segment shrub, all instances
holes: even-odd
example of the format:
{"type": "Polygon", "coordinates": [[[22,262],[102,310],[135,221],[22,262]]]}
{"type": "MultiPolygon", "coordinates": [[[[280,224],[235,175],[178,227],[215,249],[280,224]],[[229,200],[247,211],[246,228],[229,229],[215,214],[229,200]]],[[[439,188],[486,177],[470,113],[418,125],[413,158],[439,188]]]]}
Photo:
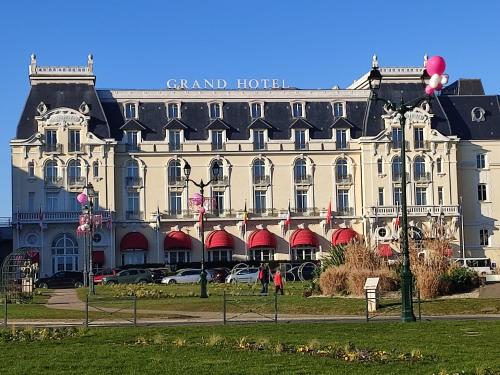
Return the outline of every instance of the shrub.
{"type": "Polygon", "coordinates": [[[328,295],[333,295],[341,293],[345,293],[347,289],[347,269],[344,265],[337,267],[332,267],[328,268],[320,274],[319,282],[320,288],[323,294],[328,295]]]}
{"type": "Polygon", "coordinates": [[[397,290],[399,283],[399,276],[387,268],[381,268],[376,270],[364,269],[353,269],[348,272],[347,286],[348,292],[353,295],[360,296],[364,296],[365,294],[364,286],[367,278],[370,277],[379,277],[379,288],[381,292],[397,290]]]}
{"type": "Polygon", "coordinates": [[[446,287],[447,287],[445,291],[447,293],[467,292],[479,286],[479,279],[478,275],[475,271],[456,265],[452,265],[445,274],[441,275],[441,280],[446,287]]]}

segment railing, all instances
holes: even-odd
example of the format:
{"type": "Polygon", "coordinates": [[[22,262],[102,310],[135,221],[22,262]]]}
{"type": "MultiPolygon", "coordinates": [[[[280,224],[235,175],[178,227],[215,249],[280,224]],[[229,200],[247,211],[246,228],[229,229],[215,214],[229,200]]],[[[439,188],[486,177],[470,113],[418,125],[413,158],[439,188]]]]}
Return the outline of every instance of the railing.
{"type": "MultiPolygon", "coordinates": [[[[391,144],[392,149],[401,149],[402,145],[402,141],[392,141],[391,144]]],[[[405,141],[405,148],[408,149],[409,149],[409,142],[407,141],[405,141]]]]}
{"type": "Polygon", "coordinates": [[[62,187],[64,183],[63,177],[51,176],[53,177],[45,177],[44,182],[45,180],[45,186],[48,187],[62,187]]]}
{"type": "Polygon", "coordinates": [[[183,186],[186,184],[186,180],[184,176],[169,176],[168,179],[168,185],[171,186],[183,186]]]}
{"type": "MultiPolygon", "coordinates": [[[[73,221],[77,222],[79,218],[82,213],[81,211],[43,211],[43,222],[64,222],[73,221]]],[[[20,212],[14,215],[20,223],[29,223],[40,222],[40,216],[39,212],[20,212]]],[[[110,211],[97,211],[93,213],[96,215],[102,215],[104,220],[110,219],[110,211]]]]}
{"type": "Polygon", "coordinates": [[[339,216],[353,216],[354,214],[354,208],[350,207],[342,207],[337,209],[336,214],[339,216]]]}
{"type": "Polygon", "coordinates": [[[414,149],[417,150],[429,150],[430,148],[430,142],[428,141],[414,141],[414,149]]]}
{"type": "Polygon", "coordinates": [[[125,178],[126,182],[126,186],[131,187],[138,187],[142,186],[142,177],[128,176],[125,178]]]}
{"type": "Polygon", "coordinates": [[[140,220],[142,217],[142,212],[140,211],[128,211],[130,210],[126,211],[126,219],[129,220],[140,220]]]}
{"type": "Polygon", "coordinates": [[[351,184],[352,182],[352,175],[350,174],[344,174],[340,175],[336,175],[336,183],[339,184],[351,184]]]}
{"type": "Polygon", "coordinates": [[[426,172],[419,174],[415,174],[414,177],[415,182],[424,182],[424,183],[432,181],[431,180],[431,176],[430,172],[426,172]]]}
{"type": "MultiPolygon", "coordinates": [[[[458,205],[442,206],[425,206],[408,206],[407,212],[409,216],[425,216],[429,213],[434,216],[444,213],[447,216],[457,216],[459,213],[459,209],[458,205]]],[[[380,207],[370,207],[371,216],[386,217],[396,217],[398,208],[399,207],[399,214],[401,214],[401,206],[382,206],[380,207]]]]}
{"type": "Polygon", "coordinates": [[[253,179],[253,184],[255,185],[266,186],[270,185],[270,176],[254,176],[253,179]]]}
{"type": "MultiPolygon", "coordinates": [[[[392,180],[393,182],[397,182],[401,183],[402,175],[403,174],[393,174],[392,176],[392,180]]],[[[409,172],[406,172],[406,182],[408,182],[410,181],[409,172]]]]}
{"type": "Polygon", "coordinates": [[[312,184],[313,179],[311,175],[300,175],[298,176],[294,176],[294,180],[295,184],[312,184]]]}
{"type": "Polygon", "coordinates": [[[81,144],[71,143],[68,146],[68,152],[72,153],[75,152],[81,152],[82,150],[82,146],[81,144]]]}
{"type": "Polygon", "coordinates": [[[229,185],[229,180],[228,176],[224,176],[221,178],[216,179],[218,180],[213,180],[211,184],[211,185],[215,187],[220,186],[225,186],[229,185]]]}
{"type": "Polygon", "coordinates": [[[44,152],[49,153],[59,153],[59,154],[63,152],[63,145],[61,144],[45,144],[44,148],[44,152]]]}
{"type": "Polygon", "coordinates": [[[86,183],[86,178],[84,177],[77,177],[69,176],[68,179],[68,184],[70,187],[77,186],[84,186],[86,183]]]}

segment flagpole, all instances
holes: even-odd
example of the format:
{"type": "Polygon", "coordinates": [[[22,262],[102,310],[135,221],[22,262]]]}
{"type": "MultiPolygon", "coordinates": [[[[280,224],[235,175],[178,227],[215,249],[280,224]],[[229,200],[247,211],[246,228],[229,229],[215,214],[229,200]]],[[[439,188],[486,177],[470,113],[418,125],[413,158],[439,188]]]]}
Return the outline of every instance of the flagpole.
{"type": "Polygon", "coordinates": [[[288,248],[289,258],[290,262],[292,259],[292,255],[290,239],[290,233],[291,215],[290,204],[290,200],[288,200],[288,248]]]}
{"type": "Polygon", "coordinates": [[[39,266],[40,274],[43,266],[44,250],[44,240],[43,221],[43,212],[42,205],[40,205],[40,215],[39,219],[40,221],[41,241],[41,253],[39,261],[40,262],[39,266]]]}

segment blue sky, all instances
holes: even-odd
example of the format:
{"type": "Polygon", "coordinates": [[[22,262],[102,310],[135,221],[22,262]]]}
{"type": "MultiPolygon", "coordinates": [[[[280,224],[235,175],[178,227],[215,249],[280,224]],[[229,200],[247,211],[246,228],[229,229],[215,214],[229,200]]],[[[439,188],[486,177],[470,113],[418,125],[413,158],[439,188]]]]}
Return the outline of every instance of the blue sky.
{"type": "Polygon", "coordinates": [[[10,157],[9,140],[15,136],[16,126],[29,91],[28,70],[29,56],[34,51],[37,55],[39,65],[85,65],[88,52],[94,53],[97,88],[164,88],[168,78],[185,78],[189,79],[218,78],[234,81],[238,78],[284,78],[289,85],[304,88],[329,88],[335,85],[345,87],[370,68],[371,54],[377,52],[381,66],[420,65],[426,51],[429,55],[440,54],[446,58],[451,81],[460,77],[481,77],[487,93],[500,93],[498,15],[500,11],[500,1],[479,1],[474,8],[469,1],[430,1],[410,2],[387,0],[383,2],[363,1],[296,1],[288,0],[212,1],[208,0],[156,1],[95,0],[81,1],[55,0],[40,2],[19,0],[4,2],[0,14],[0,41],[2,48],[0,59],[0,105],[2,128],[0,135],[0,169],[4,183],[0,185],[0,216],[10,216],[11,208],[10,157]]]}

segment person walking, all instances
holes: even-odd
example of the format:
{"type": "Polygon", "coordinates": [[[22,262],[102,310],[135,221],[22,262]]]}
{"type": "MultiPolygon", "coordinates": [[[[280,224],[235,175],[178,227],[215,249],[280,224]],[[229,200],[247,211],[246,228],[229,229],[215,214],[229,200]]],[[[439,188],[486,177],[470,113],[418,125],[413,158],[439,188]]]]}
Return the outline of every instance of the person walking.
{"type": "Polygon", "coordinates": [[[260,282],[262,286],[260,294],[261,293],[262,295],[265,291],[264,278],[264,265],[265,264],[261,263],[258,270],[258,279],[260,282]]]}
{"type": "Polygon", "coordinates": [[[259,268],[258,278],[260,281],[262,286],[261,293],[262,294],[267,294],[268,292],[269,278],[269,269],[267,265],[263,263],[262,262],[259,268]]]}
{"type": "Polygon", "coordinates": [[[274,276],[275,291],[276,295],[279,291],[282,296],[284,294],[283,281],[282,275],[280,269],[277,269],[277,270],[274,276]]]}

